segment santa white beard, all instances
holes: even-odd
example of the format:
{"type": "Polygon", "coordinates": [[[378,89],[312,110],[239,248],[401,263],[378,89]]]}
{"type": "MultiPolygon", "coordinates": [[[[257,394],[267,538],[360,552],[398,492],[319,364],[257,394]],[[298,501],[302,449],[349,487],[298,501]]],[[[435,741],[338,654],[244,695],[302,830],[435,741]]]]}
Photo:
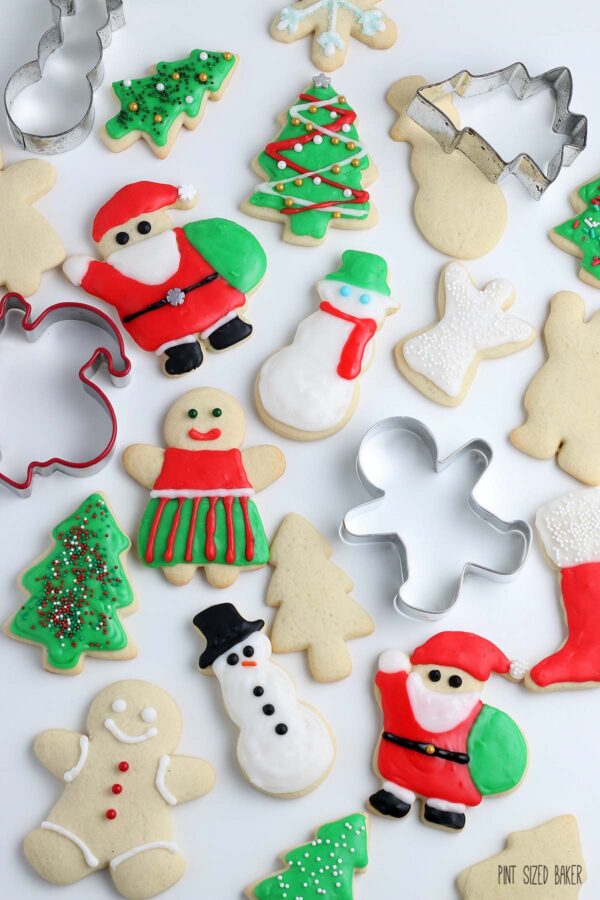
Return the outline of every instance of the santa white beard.
{"type": "Polygon", "coordinates": [[[107,257],[106,262],[112,266],[123,275],[140,283],[150,285],[162,284],[178,270],[180,263],[180,255],[175,231],[171,229],[160,233],[130,246],[126,246],[115,251],[107,257]]]}
{"type": "Polygon", "coordinates": [[[431,690],[425,684],[420,674],[413,672],[408,675],[407,682],[407,690],[412,710],[418,724],[424,729],[433,733],[440,733],[448,731],[457,726],[467,718],[479,700],[479,696],[477,692],[450,693],[431,690]]]}

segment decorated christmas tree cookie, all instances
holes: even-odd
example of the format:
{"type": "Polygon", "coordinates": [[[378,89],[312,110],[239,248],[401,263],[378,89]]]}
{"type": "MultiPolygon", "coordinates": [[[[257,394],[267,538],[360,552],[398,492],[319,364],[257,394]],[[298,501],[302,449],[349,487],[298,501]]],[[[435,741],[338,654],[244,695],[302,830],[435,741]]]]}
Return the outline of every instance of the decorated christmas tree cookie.
{"type": "Polygon", "coordinates": [[[137,655],[136,648],[120,620],[120,616],[134,612],[137,606],[127,575],[123,558],[131,546],[129,539],[119,527],[103,494],[96,493],[91,495],[68,517],[52,530],[54,546],[23,573],[20,583],[28,599],[3,627],[6,635],[24,642],[41,645],[44,655],[44,667],[49,671],[64,674],[77,674],[82,671],[86,654],[93,657],[113,659],[130,659],[137,655]]]}
{"type": "Polygon", "coordinates": [[[600,175],[589,182],[584,184],[572,193],[570,199],[575,215],[552,230],[549,234],[550,238],[559,248],[580,258],[579,278],[593,287],[600,288],[600,175]]]}
{"type": "Polygon", "coordinates": [[[329,225],[347,229],[367,228],[376,224],[378,217],[365,188],[377,178],[377,171],[358,135],[355,112],[344,97],[332,87],[330,78],[324,75],[316,75],[311,84],[279,119],[282,130],[276,140],[270,143],[254,162],[255,171],[264,179],[241,207],[250,215],[284,224],[284,241],[308,246],[319,244],[325,239],[329,225]]]}
{"type": "Polygon", "coordinates": [[[186,58],[169,62],[159,62],[148,77],[113,82],[113,89],[121,105],[121,111],[108,121],[100,133],[108,148],[116,152],[126,149],[142,137],[159,158],[165,158],[170,151],[182,127],[194,130],[200,122],[208,99],[215,101],[221,98],[238,63],[238,58],[229,52],[215,52],[195,49],[186,58]]]}
{"type": "Polygon", "coordinates": [[[368,819],[362,814],[356,813],[319,827],[314,840],[289,851],[281,857],[287,868],[247,888],[246,894],[249,900],[280,900],[287,897],[297,900],[326,900],[330,897],[340,900],[353,900],[353,874],[363,872],[368,864],[368,819]]]}

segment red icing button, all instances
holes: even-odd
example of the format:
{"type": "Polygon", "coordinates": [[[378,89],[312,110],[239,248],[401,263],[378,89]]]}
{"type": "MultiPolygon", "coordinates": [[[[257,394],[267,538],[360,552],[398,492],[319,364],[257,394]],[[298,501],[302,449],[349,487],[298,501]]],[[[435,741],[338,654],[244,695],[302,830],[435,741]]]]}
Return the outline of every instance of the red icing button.
{"type": "Polygon", "coordinates": [[[112,790],[113,794],[119,794],[121,793],[123,789],[121,784],[117,783],[116,783],[112,785],[112,790]]]}
{"type": "Polygon", "coordinates": [[[118,769],[122,772],[127,772],[129,768],[129,763],[125,761],[121,761],[118,765],[118,769]]]}
{"type": "Polygon", "coordinates": [[[117,811],[111,808],[107,810],[105,814],[106,818],[110,820],[114,820],[117,816],[117,811]]]}

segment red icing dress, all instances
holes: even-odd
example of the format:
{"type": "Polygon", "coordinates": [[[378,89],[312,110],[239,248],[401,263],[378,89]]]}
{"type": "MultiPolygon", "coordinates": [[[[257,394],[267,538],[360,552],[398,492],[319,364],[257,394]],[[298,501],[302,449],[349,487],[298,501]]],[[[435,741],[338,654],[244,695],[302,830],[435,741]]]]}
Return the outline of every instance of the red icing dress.
{"type": "Polygon", "coordinates": [[[465,762],[459,762],[400,746],[382,736],[378,750],[378,768],[382,778],[425,798],[438,799],[469,806],[476,806],[481,802],[482,796],[473,781],[469,772],[467,749],[468,736],[483,706],[479,700],[465,720],[449,731],[438,733],[428,732],[418,724],[412,710],[406,684],[408,672],[385,673],[379,670],[376,676],[376,684],[380,691],[383,716],[383,733],[460,754],[464,756],[465,762]]]}
{"type": "Polygon", "coordinates": [[[241,450],[192,450],[169,448],[165,451],[163,465],[151,492],[151,499],[142,518],[139,534],[140,556],[148,566],[161,567],[185,563],[203,566],[211,563],[244,566],[267,564],[269,557],[269,546],[257,508],[251,498],[254,492],[244,469],[241,450]]]}

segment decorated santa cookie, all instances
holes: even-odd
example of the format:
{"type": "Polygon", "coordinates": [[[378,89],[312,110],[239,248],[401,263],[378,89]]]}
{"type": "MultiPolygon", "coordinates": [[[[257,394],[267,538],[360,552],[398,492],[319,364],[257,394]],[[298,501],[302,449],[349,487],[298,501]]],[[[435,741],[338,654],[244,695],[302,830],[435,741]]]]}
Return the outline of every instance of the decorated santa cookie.
{"type": "Polygon", "coordinates": [[[295,798],[314,790],[327,776],[335,760],[335,740],[327,724],[316,710],[298,699],[293,682],[287,671],[272,662],[270,641],[262,631],[265,623],[261,620],[249,621],[243,618],[231,603],[212,605],[196,615],[193,622],[206,639],[206,647],[199,659],[200,670],[216,675],[220,684],[226,710],[239,729],[237,753],[242,771],[253,786],[266,793],[283,798],[295,798]]]}
{"type": "Polygon", "coordinates": [[[171,809],[178,804],[198,798],[210,791],[214,782],[214,772],[209,763],[194,757],[175,755],[182,728],[180,712],[170,695],[160,688],[146,682],[129,680],[115,683],[102,690],[94,699],[89,710],[85,734],[58,728],[46,731],[37,737],[34,748],[37,757],[48,770],[63,783],[63,793],[41,825],[25,837],[24,854],[37,873],[54,885],[74,884],[98,869],[108,868],[117,891],[129,900],[153,897],[175,884],[184,874],[185,860],[173,835],[171,809]]]}
{"type": "Polygon", "coordinates": [[[202,118],[207,100],[218,101],[225,92],[239,59],[230,52],[217,52],[194,49],[186,58],[169,62],[159,62],[148,77],[113,82],[113,90],[121,105],[121,111],[108,121],[101,131],[101,136],[107,146],[116,153],[127,148],[142,137],[159,158],[166,158],[182,128],[195,129],[202,118]]]}
{"type": "Polygon", "coordinates": [[[344,251],[341,266],[318,283],[318,292],[321,299],[318,310],[301,322],[292,344],[276,352],[262,366],[257,379],[255,392],[257,407],[263,421],[275,432],[294,440],[314,440],[324,438],[340,430],[350,419],[358,403],[361,377],[373,358],[375,334],[383,325],[387,316],[397,310],[399,305],[392,297],[387,280],[388,271],[386,261],[378,255],[361,251],[344,251]]]}
{"type": "Polygon", "coordinates": [[[600,175],[591,181],[582,185],[572,193],[570,199],[575,215],[549,232],[550,238],[559,248],[580,258],[579,279],[594,287],[600,288],[600,175]]]}
{"type": "Polygon", "coordinates": [[[545,555],[551,566],[559,572],[562,606],[568,635],[558,650],[535,665],[527,675],[525,683],[531,690],[557,690],[596,687],[600,685],[600,488],[586,488],[567,493],[541,507],[536,514],[536,530],[545,555]]]}
{"type": "Polygon", "coordinates": [[[190,185],[179,186],[143,181],[123,186],[98,212],[92,225],[92,236],[101,259],[79,256],[69,257],[62,268],[68,279],[89,293],[115,307],[125,328],[140,347],[162,357],[164,373],[171,376],[182,375],[199,367],[203,360],[203,347],[212,351],[223,351],[247,339],[253,328],[240,315],[247,302],[247,296],[258,287],[266,271],[266,256],[260,244],[245,228],[227,219],[204,219],[174,229],[166,209],[190,209],[196,203],[196,189],[190,185]]]}
{"type": "Polygon", "coordinates": [[[396,347],[395,355],[398,368],[409,382],[431,400],[447,406],[457,406],[464,399],[474,379],[481,359],[508,356],[525,348],[535,340],[536,332],[531,325],[511,315],[507,311],[513,303],[515,294],[513,286],[505,280],[493,280],[482,291],[476,287],[465,267],[454,261],[445,266],[440,279],[438,297],[440,320],[435,325],[426,327],[402,340],[396,347]]]}
{"type": "Polygon", "coordinates": [[[269,545],[253,495],[281,477],[285,469],[285,459],[280,449],[268,445],[242,449],[245,432],[245,419],[241,406],[229,395],[213,388],[198,388],[183,395],[172,406],[166,416],[164,428],[166,448],[137,444],[128,447],[122,456],[125,469],[137,481],[151,491],[151,498],[142,519],[139,532],[139,551],[141,560],[150,567],[161,568],[169,582],[175,585],[186,585],[193,577],[198,567],[204,568],[209,583],[217,587],[227,587],[236,580],[241,570],[265,565],[269,558],[269,545]]]}
{"type": "Polygon", "coordinates": [[[136,610],[137,605],[126,571],[124,558],[131,545],[129,538],[120,529],[104,496],[98,492],[91,495],[69,516],[52,530],[54,545],[21,575],[20,584],[27,597],[20,609],[4,624],[4,633],[17,640],[42,646],[44,667],[47,671],[65,674],[78,674],[83,670],[85,655],[108,659],[131,659],[137,655],[136,647],[119,618],[136,610]]]}
{"type": "Polygon", "coordinates": [[[522,681],[527,669],[520,661],[510,662],[498,647],[482,637],[467,632],[440,632],[416,649],[410,657],[398,650],[385,651],[380,657],[375,684],[383,715],[383,730],[375,757],[375,771],[382,781],[382,788],[369,798],[369,805],[374,812],[397,819],[405,817],[418,797],[422,799],[422,819],[427,825],[458,832],[465,827],[467,808],[477,806],[485,796],[505,793],[516,788],[524,776],[527,765],[527,747],[525,739],[514,721],[501,711],[482,703],[480,696],[492,672],[522,681]]]}
{"type": "Polygon", "coordinates": [[[319,245],[326,237],[329,226],[345,229],[370,228],[378,222],[378,215],[365,188],[377,179],[377,170],[358,134],[356,114],[345,98],[334,89],[328,76],[319,74],[287,111],[277,119],[282,130],[276,140],[269,143],[253,163],[253,168],[262,179],[251,196],[242,205],[242,210],[252,216],[283,224],[283,239],[287,242],[308,246],[319,245]]]}
{"type": "Polygon", "coordinates": [[[285,6],[275,18],[271,27],[271,35],[277,40],[289,43],[314,33],[312,49],[312,60],[316,67],[328,72],[333,71],[343,65],[347,56],[351,35],[373,49],[388,49],[395,43],[397,36],[396,24],[378,6],[380,0],[298,0],[291,5],[285,6]]]}

